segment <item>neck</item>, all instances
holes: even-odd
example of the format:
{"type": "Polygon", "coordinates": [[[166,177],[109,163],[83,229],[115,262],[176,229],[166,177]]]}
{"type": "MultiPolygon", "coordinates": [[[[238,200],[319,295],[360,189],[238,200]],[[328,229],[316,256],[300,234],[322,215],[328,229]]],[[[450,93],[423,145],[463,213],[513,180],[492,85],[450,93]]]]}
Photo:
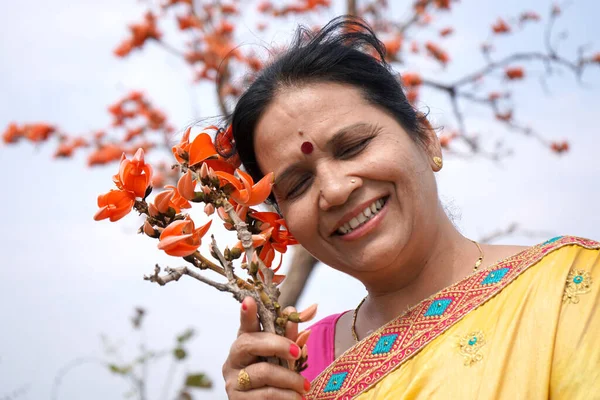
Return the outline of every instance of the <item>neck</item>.
{"type": "Polygon", "coordinates": [[[409,308],[447,286],[460,280],[471,272],[479,256],[479,251],[474,243],[460,234],[442,210],[437,232],[432,235],[429,231],[423,240],[418,240],[419,244],[406,250],[407,255],[405,261],[390,267],[391,273],[383,273],[376,279],[363,281],[368,291],[368,296],[357,319],[357,333],[362,337],[403,313],[409,308]]]}

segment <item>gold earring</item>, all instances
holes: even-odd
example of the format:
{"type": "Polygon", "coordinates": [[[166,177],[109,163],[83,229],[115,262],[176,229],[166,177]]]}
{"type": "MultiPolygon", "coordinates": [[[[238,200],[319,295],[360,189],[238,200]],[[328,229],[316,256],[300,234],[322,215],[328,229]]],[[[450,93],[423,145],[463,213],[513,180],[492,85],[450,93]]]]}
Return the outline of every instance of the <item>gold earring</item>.
{"type": "Polygon", "coordinates": [[[439,157],[435,156],[437,157],[433,157],[433,161],[438,168],[441,169],[442,169],[443,165],[443,160],[439,157]]]}

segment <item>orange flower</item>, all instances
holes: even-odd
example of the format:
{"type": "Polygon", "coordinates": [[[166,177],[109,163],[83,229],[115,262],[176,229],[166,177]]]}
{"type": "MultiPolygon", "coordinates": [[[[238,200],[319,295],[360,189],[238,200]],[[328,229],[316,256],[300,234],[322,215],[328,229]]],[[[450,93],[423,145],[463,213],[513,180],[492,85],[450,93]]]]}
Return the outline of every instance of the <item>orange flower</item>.
{"type": "Polygon", "coordinates": [[[182,197],[188,200],[193,200],[195,197],[195,190],[196,182],[193,178],[191,171],[188,169],[185,174],[182,175],[179,180],[177,186],[178,191],[182,197]]]}
{"type": "Polygon", "coordinates": [[[444,65],[445,65],[449,62],[449,58],[448,54],[439,47],[433,43],[431,42],[427,42],[425,46],[430,55],[434,57],[435,59],[444,65]]]}
{"type": "Polygon", "coordinates": [[[8,144],[9,143],[16,143],[18,139],[22,136],[22,131],[15,123],[11,123],[7,128],[3,135],[2,135],[4,143],[8,144]]]}
{"type": "Polygon", "coordinates": [[[510,67],[505,70],[505,74],[508,79],[513,80],[520,79],[524,78],[524,69],[520,67],[510,67]]]}
{"type": "Polygon", "coordinates": [[[104,145],[88,156],[88,166],[99,165],[108,163],[114,161],[119,160],[123,153],[124,149],[116,144],[109,143],[104,145]]]}
{"type": "Polygon", "coordinates": [[[565,142],[553,142],[551,145],[551,149],[557,153],[560,154],[569,150],[569,146],[568,142],[564,141],[565,142]]]}
{"type": "Polygon", "coordinates": [[[513,114],[514,113],[510,110],[503,113],[499,113],[499,112],[495,114],[496,119],[506,122],[510,121],[512,118],[513,114]]]}
{"type": "Polygon", "coordinates": [[[417,73],[405,73],[401,75],[403,84],[406,87],[414,87],[419,86],[423,83],[421,76],[417,73]]]}
{"type": "Polygon", "coordinates": [[[177,188],[171,185],[166,185],[164,191],[160,193],[156,196],[154,201],[154,205],[157,210],[162,213],[166,213],[170,207],[174,209],[177,214],[183,209],[187,209],[191,208],[191,204],[178,192],[177,188]]]}
{"type": "Polygon", "coordinates": [[[452,27],[447,27],[441,30],[440,31],[440,36],[444,37],[448,36],[452,34],[454,30],[452,27]]]}
{"type": "Polygon", "coordinates": [[[180,30],[186,30],[192,28],[202,28],[202,26],[201,22],[196,16],[192,14],[187,14],[189,15],[181,16],[177,16],[178,25],[180,30]]]}
{"type": "Polygon", "coordinates": [[[189,148],[189,166],[193,166],[202,162],[210,158],[216,158],[218,154],[212,141],[212,137],[204,132],[195,137],[189,148]]]}
{"type": "Polygon", "coordinates": [[[224,181],[232,184],[235,189],[231,194],[231,198],[240,205],[247,206],[252,206],[257,205],[265,201],[270,194],[273,183],[273,174],[272,172],[263,177],[259,182],[255,184],[251,176],[245,172],[237,168],[237,172],[240,177],[240,180],[233,175],[223,171],[216,171],[215,174],[224,181]]]}
{"type": "Polygon", "coordinates": [[[190,144],[189,141],[189,137],[191,130],[190,126],[184,133],[180,142],[176,145],[172,147],[172,152],[174,156],[180,163],[184,163],[189,155],[188,156],[190,144]]]}
{"type": "Polygon", "coordinates": [[[235,149],[233,134],[231,124],[225,129],[221,129],[217,131],[215,142],[215,146],[218,151],[219,155],[219,160],[223,161],[229,164],[233,167],[231,171],[229,171],[219,168],[215,168],[211,166],[214,170],[223,170],[229,172],[233,174],[234,170],[241,165],[241,161],[235,149]],[[222,156],[221,154],[228,156],[226,157],[222,156]]]}
{"type": "Polygon", "coordinates": [[[112,190],[107,193],[98,196],[97,204],[100,208],[94,216],[94,220],[98,221],[109,218],[112,223],[122,218],[131,211],[135,202],[135,197],[133,193],[121,190],[112,190]]]}
{"type": "Polygon", "coordinates": [[[119,173],[113,176],[113,180],[115,184],[119,189],[133,192],[136,197],[143,198],[151,181],[153,173],[152,167],[144,162],[144,152],[140,147],[135,154],[132,160],[127,159],[123,153],[119,169],[119,173]]]}
{"type": "Polygon", "coordinates": [[[264,230],[273,229],[270,233],[269,238],[273,245],[274,249],[281,253],[285,253],[288,245],[294,245],[298,243],[288,229],[285,220],[278,214],[274,212],[254,212],[249,215],[255,219],[262,222],[260,227],[261,231],[264,230]]]}
{"type": "Polygon", "coordinates": [[[510,28],[508,24],[503,20],[499,18],[496,23],[492,25],[492,29],[494,33],[499,34],[506,33],[510,33],[510,28]]]}
{"type": "Polygon", "coordinates": [[[525,22],[526,21],[538,21],[542,18],[537,13],[533,12],[524,12],[520,15],[519,19],[521,23],[525,22]]]}
{"type": "Polygon", "coordinates": [[[392,57],[392,58],[401,50],[403,42],[403,38],[402,36],[398,36],[390,40],[384,42],[384,45],[386,49],[386,56],[388,57],[392,57]]]}
{"type": "Polygon", "coordinates": [[[201,239],[206,233],[210,227],[212,220],[201,227],[196,229],[193,221],[188,215],[185,220],[179,220],[171,223],[164,229],[159,238],[158,248],[165,251],[169,255],[179,257],[185,257],[194,253],[201,244],[201,239]]]}

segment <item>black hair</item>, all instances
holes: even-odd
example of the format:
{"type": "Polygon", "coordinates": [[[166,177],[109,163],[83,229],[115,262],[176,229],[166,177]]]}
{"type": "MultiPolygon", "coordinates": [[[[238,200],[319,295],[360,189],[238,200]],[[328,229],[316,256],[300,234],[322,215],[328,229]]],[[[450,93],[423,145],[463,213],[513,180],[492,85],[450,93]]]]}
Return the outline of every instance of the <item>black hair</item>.
{"type": "Polygon", "coordinates": [[[239,99],[231,117],[232,130],[237,152],[245,168],[255,181],[263,176],[256,159],[254,145],[254,131],[259,120],[267,107],[281,89],[319,82],[332,82],[350,85],[359,88],[367,101],[382,108],[396,119],[415,141],[425,143],[427,137],[420,120],[423,116],[416,111],[407,99],[402,88],[399,78],[385,61],[385,47],[366,22],[359,18],[348,16],[341,16],[332,20],[319,31],[314,32],[304,27],[299,27],[290,46],[271,63],[265,67],[239,99]]]}

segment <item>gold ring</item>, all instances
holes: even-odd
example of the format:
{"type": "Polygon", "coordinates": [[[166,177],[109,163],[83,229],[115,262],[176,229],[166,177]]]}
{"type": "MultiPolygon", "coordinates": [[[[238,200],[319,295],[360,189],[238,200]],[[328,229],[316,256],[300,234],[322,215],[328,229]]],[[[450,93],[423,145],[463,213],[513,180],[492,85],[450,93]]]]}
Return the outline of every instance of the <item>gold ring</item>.
{"type": "Polygon", "coordinates": [[[251,385],[250,378],[248,374],[245,369],[241,369],[238,374],[237,383],[238,381],[238,386],[241,391],[246,391],[250,389],[251,389],[251,385]]]}

